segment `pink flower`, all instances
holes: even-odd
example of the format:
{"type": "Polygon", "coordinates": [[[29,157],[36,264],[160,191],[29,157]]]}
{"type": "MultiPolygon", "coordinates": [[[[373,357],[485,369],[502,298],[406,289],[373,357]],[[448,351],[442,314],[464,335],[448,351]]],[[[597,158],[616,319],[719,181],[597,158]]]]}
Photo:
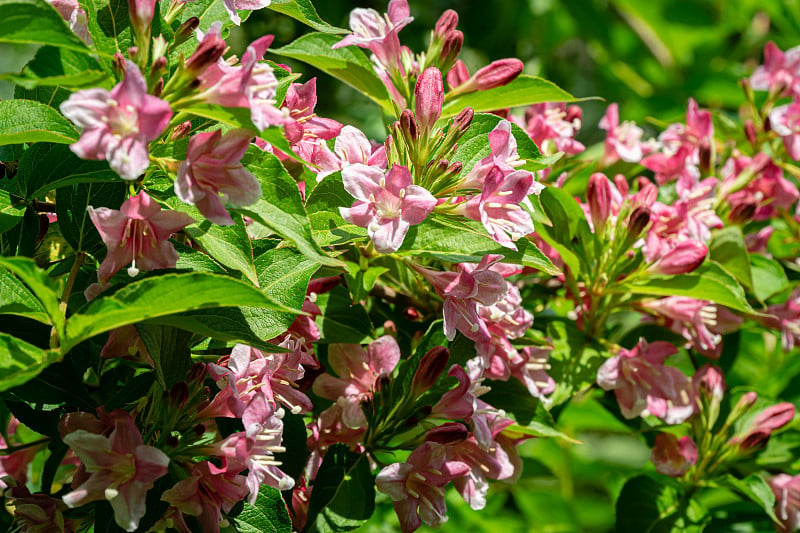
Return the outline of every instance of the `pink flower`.
{"type": "Polygon", "coordinates": [[[407,167],[395,165],[385,175],[381,170],[361,164],[346,166],[342,171],[342,178],[345,189],[357,200],[350,208],[339,208],[344,220],[366,228],[376,250],[381,253],[392,253],[399,249],[410,226],[420,224],[433,210],[436,205],[436,199],[424,188],[413,184],[411,175],[407,167]]]}
{"type": "Polygon", "coordinates": [[[795,47],[784,52],[780,50],[774,42],[770,41],[765,45],[764,54],[764,64],[758,67],[753,73],[750,79],[750,86],[756,90],[770,91],[780,95],[785,95],[791,92],[797,92],[800,84],[798,77],[800,73],[800,47],[795,47]]]}
{"type": "Polygon", "coordinates": [[[385,149],[382,145],[374,149],[364,133],[352,126],[347,125],[341,128],[341,132],[336,138],[333,151],[323,141],[318,141],[310,158],[311,162],[319,166],[321,170],[317,173],[317,182],[321,181],[327,176],[350,165],[359,164],[370,166],[385,171],[387,165],[387,161],[385,149]]]}
{"type": "Polygon", "coordinates": [[[426,442],[410,455],[405,463],[395,463],[383,468],[376,478],[376,487],[391,498],[400,521],[402,533],[409,533],[420,527],[423,521],[432,528],[447,522],[444,486],[449,482],[470,472],[470,466],[462,461],[453,460],[448,457],[448,447],[431,442],[426,442]]]}
{"type": "Polygon", "coordinates": [[[132,263],[128,271],[129,275],[134,276],[139,272],[172,267],[176,264],[178,257],[173,245],[168,240],[170,235],[195,221],[186,214],[173,211],[164,211],[145,191],[124,201],[119,211],[103,207],[98,208],[88,207],[89,215],[108,249],[108,253],[98,269],[98,279],[101,284],[108,282],[112,276],[126,265],[132,263]]]}
{"type": "Polygon", "coordinates": [[[676,243],[671,248],[667,250],[652,264],[648,266],[648,270],[654,274],[667,275],[678,275],[691,272],[698,268],[705,260],[708,253],[708,249],[705,244],[695,240],[687,239],[676,243]]]}
{"type": "Polygon", "coordinates": [[[680,424],[694,414],[695,408],[692,397],[692,389],[690,380],[677,368],[664,366],[663,361],[670,355],[677,353],[677,349],[669,343],[659,341],[648,345],[643,339],[631,350],[621,349],[618,355],[605,361],[598,370],[597,384],[605,390],[614,390],[622,413],[627,418],[652,415],[662,419],[668,424],[680,424]]]}
{"type": "Polygon", "coordinates": [[[282,444],[283,423],[277,414],[273,414],[264,423],[245,432],[234,433],[217,445],[219,455],[226,458],[229,464],[227,470],[236,473],[246,468],[248,470],[246,484],[250,491],[249,502],[253,505],[257,498],[260,486],[264,484],[280,490],[290,490],[294,485],[294,480],[278,468],[281,463],[275,459],[273,454],[286,452],[286,448],[282,444]]]}
{"type": "Polygon", "coordinates": [[[167,473],[168,457],[159,449],[143,444],[141,435],[130,415],[116,417],[113,431],[108,437],[83,430],[77,430],[66,435],[63,440],[82,461],[88,476],[80,485],[63,497],[63,501],[72,508],[94,501],[105,499],[111,503],[117,524],[127,531],[134,531],[145,512],[145,495],[156,480],[167,473]]]}
{"type": "Polygon", "coordinates": [[[776,528],[779,533],[787,533],[797,530],[800,525],[800,475],[795,476],[791,476],[787,474],[778,474],[770,480],[770,485],[775,496],[776,500],[776,507],[775,511],[777,516],[781,522],[776,528]]]}
{"type": "Polygon", "coordinates": [[[515,171],[507,174],[495,166],[486,178],[481,194],[472,197],[463,205],[462,210],[467,217],[481,222],[493,240],[504,246],[513,250],[517,250],[517,246],[512,242],[533,232],[533,225],[529,212],[519,205],[526,200],[530,189],[533,183],[533,177],[531,173],[526,171],[515,171]]]}
{"type": "Polygon", "coordinates": [[[563,103],[543,103],[530,106],[525,112],[526,130],[532,139],[544,154],[549,154],[559,151],[572,155],[585,151],[584,145],[573,138],[582,126],[580,107],[574,106],[568,106],[563,103]]]}
{"type": "MultiPolygon", "coordinates": [[[[493,169],[497,168],[507,173],[513,172],[516,167],[524,165],[525,161],[520,159],[517,149],[517,142],[512,133],[512,124],[507,120],[501,120],[488,135],[490,154],[476,163],[466,176],[461,184],[462,189],[483,189],[486,178],[493,169]]],[[[540,192],[542,186],[537,183],[532,183],[528,194],[540,192]]]]}
{"type": "Polygon", "coordinates": [[[176,195],[184,202],[197,206],[201,213],[213,222],[223,225],[232,225],[233,221],[223,204],[228,203],[237,207],[249,205],[258,201],[261,196],[260,182],[239,162],[248,148],[253,135],[249,130],[237,129],[222,135],[221,130],[197,134],[189,140],[186,158],[180,165],[174,187],[176,195]]]}
{"type": "Polygon", "coordinates": [[[313,388],[314,393],[324,398],[334,401],[338,400],[343,409],[342,419],[345,425],[353,429],[365,426],[367,421],[360,406],[360,402],[371,397],[379,376],[392,372],[400,359],[400,350],[394,337],[385,335],[370,343],[366,350],[355,344],[334,344],[329,348],[328,361],[332,369],[340,377],[334,377],[328,374],[322,374],[314,381],[313,388]]]}
{"type": "Polygon", "coordinates": [[[88,21],[86,13],[77,0],[47,0],[49,4],[53,6],[70,26],[70,30],[74,33],[88,46],[92,46],[93,42],[88,30],[88,21]]]}
{"type": "MultiPolygon", "coordinates": [[[[7,455],[0,455],[0,493],[7,485],[1,478],[8,476],[20,485],[27,483],[27,474],[28,466],[33,460],[40,450],[39,446],[35,446],[23,449],[7,455]]],[[[0,435],[0,451],[20,443],[16,442],[15,435],[20,422],[12,415],[8,422],[6,434],[11,442],[6,442],[0,435]]]]}
{"type": "Polygon", "coordinates": [[[483,91],[507,85],[519,76],[525,66],[518,58],[507,58],[494,61],[478,70],[474,75],[470,77],[465,64],[459,60],[447,77],[448,84],[453,88],[452,94],[462,94],[477,91],[483,91]]]}
{"type": "Polygon", "coordinates": [[[370,9],[356,8],[351,11],[349,19],[349,26],[354,32],[333,45],[333,49],[353,45],[368,49],[374,53],[380,63],[391,71],[396,71],[402,68],[400,59],[401,53],[398,32],[414,19],[410,14],[407,0],[391,0],[388,7],[388,13],[382,16],[377,11],[370,9]]]}
{"type": "Polygon", "coordinates": [[[148,144],[159,136],[168,124],[173,114],[167,101],[148,94],[145,81],[137,66],[132,61],[127,61],[124,80],[110,91],[97,88],[78,91],[59,106],[63,114],[83,130],[80,139],[69,148],[82,159],[108,160],[109,164],[123,179],[134,180],[149,167],[148,144]]]}
{"type": "Polygon", "coordinates": [[[800,97],[796,96],[790,104],[775,107],[769,114],[770,123],[774,131],[781,136],[784,146],[789,156],[796,161],[800,161],[800,97]]]}
{"type": "Polygon", "coordinates": [[[76,525],[73,521],[64,518],[63,513],[67,507],[60,501],[44,494],[31,494],[25,486],[17,486],[9,489],[5,494],[6,500],[14,508],[14,516],[11,531],[23,533],[72,533],[77,531],[76,525]]]}
{"type": "Polygon", "coordinates": [[[249,10],[247,11],[259,10],[268,6],[271,4],[271,0],[223,0],[223,4],[232,22],[238,26],[241,24],[241,19],[237,11],[238,10],[249,10]]]}
{"type": "Polygon", "coordinates": [[[319,140],[329,140],[339,135],[343,125],[331,119],[318,117],[313,113],[317,103],[316,82],[316,77],[303,84],[293,83],[288,87],[281,109],[288,109],[289,117],[284,125],[286,137],[293,145],[301,144],[313,144],[319,140]]]}
{"type": "Polygon", "coordinates": [[[696,463],[698,456],[698,450],[696,445],[690,437],[684,436],[679,439],[670,433],[661,433],[656,437],[654,447],[651,453],[651,460],[659,473],[674,477],[679,477],[686,473],[691,466],[696,463]]]}
{"type": "MultiPolygon", "coordinates": [[[[219,533],[220,529],[221,511],[229,512],[233,506],[247,495],[248,489],[243,476],[221,470],[208,461],[203,461],[194,465],[189,473],[189,477],[185,478],[163,493],[162,499],[184,514],[198,517],[203,533],[219,533]]],[[[185,533],[191,531],[183,524],[185,533]]]]}
{"type": "Polygon", "coordinates": [[[489,269],[492,265],[503,256],[486,255],[474,269],[463,263],[458,265],[457,271],[436,272],[420,267],[416,268],[433,286],[435,290],[444,300],[444,330],[448,340],[454,340],[456,329],[469,338],[476,341],[488,341],[491,337],[485,322],[479,315],[479,305],[488,306],[494,305],[505,297],[508,291],[507,284],[500,274],[489,269]]]}
{"type": "Polygon", "coordinates": [[[643,149],[646,145],[642,144],[643,130],[630,121],[625,121],[620,125],[619,118],[618,106],[615,102],[608,106],[605,114],[599,124],[599,128],[607,131],[605,143],[603,161],[605,166],[611,165],[619,159],[631,163],[639,163],[644,153],[643,149]]]}
{"type": "Polygon", "coordinates": [[[785,303],[769,306],[768,313],[774,317],[760,321],[769,327],[781,330],[782,349],[787,352],[793,349],[795,345],[800,343],[800,288],[796,288],[785,303]]]}

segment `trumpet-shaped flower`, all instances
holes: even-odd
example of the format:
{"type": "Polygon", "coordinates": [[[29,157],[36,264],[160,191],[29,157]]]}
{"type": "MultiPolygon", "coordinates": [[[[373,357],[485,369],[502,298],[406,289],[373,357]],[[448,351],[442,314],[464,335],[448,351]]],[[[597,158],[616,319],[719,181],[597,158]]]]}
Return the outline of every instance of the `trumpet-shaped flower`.
{"type": "Polygon", "coordinates": [[[261,189],[259,182],[240,162],[250,144],[253,134],[247,129],[236,129],[222,135],[221,130],[196,134],[190,139],[185,160],[180,165],[174,187],[177,196],[184,202],[195,205],[206,218],[220,225],[232,225],[233,221],[223,204],[228,203],[234,206],[245,206],[254,203],[260,199],[261,189]]]}
{"type": "Polygon", "coordinates": [[[698,455],[698,450],[696,445],[690,437],[684,436],[679,439],[675,436],[669,433],[661,433],[656,437],[654,447],[651,453],[651,460],[659,473],[674,477],[682,476],[697,461],[698,455]]]}
{"type": "Polygon", "coordinates": [[[407,0],[391,0],[388,7],[388,13],[383,15],[372,9],[355,8],[350,12],[349,23],[352,33],[333,45],[333,49],[353,45],[368,49],[374,53],[380,63],[385,67],[395,71],[401,68],[401,51],[398,34],[400,30],[413,20],[411,16],[407,0]]]}
{"type": "Polygon", "coordinates": [[[344,220],[367,229],[376,250],[381,253],[392,253],[399,249],[410,226],[420,224],[432,211],[436,204],[436,200],[431,193],[421,186],[413,185],[412,177],[407,167],[395,165],[385,174],[379,169],[361,164],[355,164],[343,168],[342,177],[345,189],[357,200],[350,208],[339,208],[344,220]]]}
{"type": "Polygon", "coordinates": [[[147,85],[137,66],[133,62],[127,61],[124,79],[110,91],[98,88],[83,90],[75,93],[59,107],[63,114],[83,130],[80,139],[70,146],[71,150],[82,159],[107,160],[109,164],[123,179],[134,180],[149,167],[148,143],[158,137],[166,127],[173,114],[168,102],[147,93],[147,85]]]}
{"type": "Polygon", "coordinates": [[[173,245],[168,240],[170,235],[195,221],[186,214],[173,211],[162,211],[161,207],[146,193],[142,191],[124,202],[119,211],[104,207],[96,208],[89,206],[87,210],[91,219],[108,249],[108,253],[98,269],[98,280],[103,285],[117,272],[127,264],[132,263],[128,271],[129,275],[134,276],[141,270],[146,271],[172,267],[176,264],[178,257],[173,245]]]}
{"type": "Polygon", "coordinates": [[[105,499],[111,503],[117,524],[127,531],[134,531],[145,512],[145,495],[156,480],[167,473],[168,457],[161,450],[144,444],[140,433],[130,416],[120,416],[115,419],[115,428],[108,437],[83,430],[77,430],[66,435],[63,440],[81,460],[88,476],[80,485],[63,497],[64,503],[73,508],[94,501],[105,499]]]}
{"type": "Polygon", "coordinates": [[[785,474],[778,474],[770,480],[770,485],[775,496],[776,502],[776,514],[781,523],[777,530],[781,533],[788,533],[797,529],[800,525],[800,475],[792,476],[785,474]]]}

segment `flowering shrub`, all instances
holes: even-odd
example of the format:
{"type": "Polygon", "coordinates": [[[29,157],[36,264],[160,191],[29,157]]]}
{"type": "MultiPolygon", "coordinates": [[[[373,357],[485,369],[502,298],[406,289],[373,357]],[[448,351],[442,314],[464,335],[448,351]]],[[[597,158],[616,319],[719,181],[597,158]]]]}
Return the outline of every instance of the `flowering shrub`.
{"type": "Polygon", "coordinates": [[[44,45],[15,80],[18,98],[0,102],[0,278],[0,485],[6,508],[1,522],[11,531],[346,531],[366,523],[378,502],[392,502],[402,532],[447,522],[447,492],[454,489],[473,510],[483,509],[496,481],[512,484],[523,474],[519,446],[535,438],[582,446],[557,424],[568,404],[593,400],[651,448],[651,469],[621,481],[616,502],[618,531],[738,530],[748,523],[790,531],[800,526],[800,484],[795,450],[796,365],[788,362],[800,337],[798,166],[800,155],[800,52],[767,45],[763,64],[745,78],[741,124],[689,101],[685,118],[651,139],[612,102],[600,123],[606,142],[589,149],[575,138],[583,123],[577,99],[544,79],[526,75],[519,59],[501,59],[470,73],[459,57],[464,38],[455,11],[443,12],[423,52],[402,46],[400,33],[413,19],[406,0],[390,0],[385,14],[356,7],[345,30],[323,22],[308,0],[129,0],[127,11],[119,2],[1,0],[0,20],[23,20],[19,28],[4,24],[0,40],[44,45]],[[386,139],[371,140],[357,128],[315,115],[316,82],[264,57],[268,53],[310,64],[368,96],[386,120],[386,139]],[[269,34],[249,44],[241,58],[227,54],[227,32],[262,7],[284,13],[317,30],[274,49],[269,34]],[[788,385],[770,392],[725,384],[752,340],[787,359],[788,385]],[[723,493],[727,509],[707,509],[723,493]]]}

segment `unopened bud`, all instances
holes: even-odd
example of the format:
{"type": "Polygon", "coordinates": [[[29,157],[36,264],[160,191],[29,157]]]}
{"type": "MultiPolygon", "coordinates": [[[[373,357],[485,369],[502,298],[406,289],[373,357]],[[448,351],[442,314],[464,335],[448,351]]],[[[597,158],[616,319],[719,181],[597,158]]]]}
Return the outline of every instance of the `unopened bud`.
{"type": "Polygon", "coordinates": [[[176,436],[172,435],[167,438],[166,443],[167,447],[173,448],[177,448],[180,443],[179,438],[176,436]]]}
{"type": "Polygon", "coordinates": [[[341,278],[338,276],[330,276],[328,277],[312,279],[309,283],[307,294],[324,294],[336,288],[341,282],[341,278]]]}
{"type": "Polygon", "coordinates": [[[754,123],[750,118],[745,121],[744,129],[745,135],[748,141],[754,148],[757,147],[757,135],[754,123]]]}
{"type": "Polygon", "coordinates": [[[137,56],[139,52],[139,48],[135,46],[132,46],[127,49],[128,57],[133,58],[137,56]]]}
{"type": "Polygon", "coordinates": [[[416,396],[432,387],[447,366],[449,358],[449,350],[442,346],[436,346],[431,349],[422,356],[418,367],[414,375],[412,383],[412,394],[416,396]]]}
{"type": "Polygon", "coordinates": [[[513,58],[508,58],[495,61],[488,65],[478,70],[472,78],[474,80],[475,90],[482,91],[506,85],[518,77],[521,73],[524,67],[523,63],[519,59],[513,58]]]}
{"type": "Polygon", "coordinates": [[[428,431],[425,436],[425,441],[438,443],[439,444],[452,446],[460,443],[466,440],[469,436],[469,431],[463,424],[456,422],[448,422],[428,431]]]}
{"type": "Polygon", "coordinates": [[[434,33],[441,38],[445,38],[449,34],[456,29],[459,20],[458,13],[448,8],[440,17],[436,23],[434,33]]]}
{"type": "Polygon", "coordinates": [[[464,37],[461,31],[455,30],[446,37],[442,45],[442,49],[440,54],[439,65],[442,72],[449,72],[454,64],[463,47],[464,37]]]}
{"type": "Polygon", "coordinates": [[[627,240],[632,243],[636,240],[645,229],[650,222],[651,214],[650,209],[643,206],[639,206],[631,214],[628,221],[628,233],[627,240]]]}
{"type": "Polygon", "coordinates": [[[190,75],[195,77],[204,72],[207,68],[215,63],[223,54],[226,48],[225,42],[216,34],[207,34],[194,52],[186,62],[184,68],[190,75]]]}
{"type": "Polygon", "coordinates": [[[731,442],[738,444],[739,451],[747,453],[754,452],[763,449],[768,442],[771,436],[771,432],[759,430],[747,434],[742,440],[735,440],[731,442]]]}
{"type": "Polygon", "coordinates": [[[731,410],[728,419],[731,424],[740,418],[750,410],[758,399],[758,395],[753,391],[743,394],[731,410]]]}
{"type": "Polygon", "coordinates": [[[726,386],[723,374],[720,369],[707,363],[706,365],[696,372],[692,379],[692,382],[696,397],[698,401],[698,406],[704,414],[707,422],[706,427],[713,427],[719,415],[720,407],[724,394],[726,386]]]}
{"type": "Polygon", "coordinates": [[[151,24],[154,16],[155,6],[155,0],[128,0],[129,11],[130,15],[131,26],[138,34],[149,37],[151,24]]]}
{"type": "Polygon", "coordinates": [[[751,221],[757,210],[757,205],[752,202],[748,202],[735,205],[728,216],[729,221],[733,224],[745,224],[751,221]]]}
{"type": "Polygon", "coordinates": [[[753,427],[770,432],[781,428],[791,422],[795,415],[796,410],[793,404],[787,402],[784,402],[768,407],[756,416],[752,423],[753,427]]]}
{"type": "Polygon", "coordinates": [[[417,125],[412,112],[410,109],[406,109],[401,114],[399,121],[399,130],[405,139],[408,146],[413,146],[414,142],[417,138],[418,134],[417,125]]]}
{"type": "Polygon", "coordinates": [[[190,393],[188,384],[184,381],[180,381],[171,388],[169,393],[170,397],[170,401],[173,405],[178,407],[182,407],[189,397],[189,393],[190,393]]]}
{"type": "Polygon", "coordinates": [[[420,320],[422,316],[420,312],[416,308],[408,307],[403,310],[403,315],[406,320],[412,321],[416,321],[420,320]]]}
{"type": "Polygon", "coordinates": [[[378,379],[376,383],[376,390],[383,390],[387,388],[389,386],[390,380],[389,376],[385,374],[382,374],[378,379]]]}
{"type": "Polygon", "coordinates": [[[166,68],[167,64],[167,58],[163,56],[159,56],[153,63],[151,70],[151,76],[153,72],[159,72],[166,68]]]}
{"type": "Polygon", "coordinates": [[[113,56],[113,69],[115,73],[118,77],[124,77],[126,70],[126,65],[127,65],[125,56],[120,52],[116,52],[113,56]]]}
{"type": "Polygon", "coordinates": [[[708,249],[705,244],[699,241],[691,239],[682,240],[647,269],[654,274],[671,275],[676,275],[685,274],[693,271],[699,267],[705,260],[708,253],[708,249]]]}
{"type": "Polygon", "coordinates": [[[157,97],[159,97],[162,93],[164,85],[164,81],[163,78],[159,78],[157,82],[155,84],[153,88],[153,95],[157,97]]]}
{"type": "Polygon", "coordinates": [[[191,121],[185,121],[174,128],[171,136],[171,140],[176,140],[187,137],[192,128],[191,121]]]}
{"type": "Polygon", "coordinates": [[[199,18],[194,16],[189,18],[180,25],[175,32],[173,40],[173,46],[178,46],[192,37],[200,22],[199,18]]]}
{"type": "Polygon", "coordinates": [[[454,88],[459,87],[467,82],[470,78],[469,72],[464,62],[460,60],[457,60],[453,66],[448,72],[446,78],[449,87],[454,88]]]}
{"type": "Polygon", "coordinates": [[[589,206],[590,216],[596,233],[600,231],[605,224],[611,212],[612,193],[611,184],[607,177],[601,173],[594,173],[590,177],[586,192],[586,198],[589,206]]]}
{"type": "Polygon", "coordinates": [[[455,128],[458,133],[458,137],[462,136],[469,128],[471,126],[474,115],[474,111],[471,107],[467,107],[462,110],[453,120],[452,128],[455,128]]]}
{"type": "Polygon", "coordinates": [[[711,168],[711,160],[712,154],[710,146],[704,144],[699,147],[699,168],[705,172],[708,172],[711,168]]]}
{"type": "Polygon", "coordinates": [[[655,444],[650,457],[658,472],[662,474],[674,477],[678,477],[686,473],[691,466],[696,463],[698,456],[698,450],[696,445],[689,436],[684,436],[679,439],[675,436],[669,433],[660,433],[655,440],[655,444]]]}
{"type": "Polygon", "coordinates": [[[415,91],[415,109],[417,122],[422,129],[426,131],[430,131],[441,116],[444,99],[444,92],[441,72],[435,67],[429,67],[422,72],[417,81],[415,91]]]}
{"type": "Polygon", "coordinates": [[[386,320],[383,325],[384,334],[394,336],[396,336],[398,332],[397,326],[394,321],[390,320],[386,320]]]}

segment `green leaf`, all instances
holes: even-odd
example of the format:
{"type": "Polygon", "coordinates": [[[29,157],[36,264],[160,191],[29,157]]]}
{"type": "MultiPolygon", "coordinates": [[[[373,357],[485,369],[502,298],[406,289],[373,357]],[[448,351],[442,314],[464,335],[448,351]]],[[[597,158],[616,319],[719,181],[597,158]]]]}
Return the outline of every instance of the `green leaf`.
{"type": "Polygon", "coordinates": [[[729,226],[715,232],[709,246],[709,257],[735,276],[743,286],[748,288],[753,287],[753,280],[748,253],[741,228],[737,226],[729,226]]]}
{"type": "Polygon", "coordinates": [[[6,390],[24,383],[38,374],[49,364],[57,359],[58,354],[51,351],[42,349],[5,333],[0,332],[0,391],[6,390]]]}
{"type": "Polygon", "coordinates": [[[324,533],[347,531],[357,528],[370,518],[374,510],[375,491],[374,484],[374,477],[371,473],[367,455],[351,452],[347,446],[342,444],[334,444],[326,452],[321,466],[314,481],[307,516],[307,525],[304,531],[324,533]]]}
{"type": "Polygon", "coordinates": [[[589,341],[586,337],[575,325],[572,321],[564,320],[554,320],[546,326],[547,335],[552,339],[553,348],[549,362],[551,369],[548,373],[554,380],[556,384],[556,389],[550,397],[553,406],[559,405],[576,395],[592,387],[595,383],[598,369],[610,354],[605,353],[600,346],[589,341]]]}
{"type": "Polygon", "coordinates": [[[162,325],[146,324],[137,324],[135,327],[155,365],[156,378],[164,391],[168,390],[176,383],[185,377],[191,363],[190,343],[192,335],[190,332],[175,328],[162,325]]]}
{"type": "Polygon", "coordinates": [[[104,332],[129,324],[197,309],[246,306],[262,308],[285,312],[297,312],[275,302],[260,290],[244,282],[229,277],[207,273],[196,272],[187,274],[154,275],[131,283],[111,294],[96,298],[79,312],[70,317],[67,323],[67,335],[62,345],[64,353],[80,342],[104,332]]]}
{"type": "Polygon", "coordinates": [[[95,87],[105,85],[110,79],[107,73],[97,70],[87,70],[72,74],[68,74],[46,77],[41,77],[29,70],[25,70],[22,74],[18,74],[10,73],[2,75],[0,78],[9,81],[29,90],[38,87],[67,87],[75,89],[90,87],[95,87]]]}
{"type": "Polygon", "coordinates": [[[266,485],[261,485],[258,496],[254,504],[245,503],[242,511],[233,521],[239,533],[290,533],[292,530],[290,517],[280,491],[266,485]]]}
{"type": "Polygon", "coordinates": [[[386,87],[374,71],[371,63],[366,53],[361,49],[355,46],[349,46],[336,49],[331,47],[342,39],[335,35],[320,33],[311,33],[302,36],[286,46],[271,51],[276,54],[298,60],[315,67],[349,85],[370,98],[388,112],[392,112],[393,108],[386,87]]]}
{"type": "Polygon", "coordinates": [[[546,187],[539,196],[542,208],[550,221],[551,225],[540,225],[536,232],[551,246],[558,252],[560,257],[569,268],[576,276],[584,268],[588,268],[584,255],[587,248],[588,241],[593,238],[584,214],[581,208],[571,195],[563,190],[555,187],[546,187]]]}
{"type": "Polygon", "coordinates": [[[362,269],[360,265],[348,261],[346,264],[345,280],[353,303],[359,303],[364,301],[372,289],[379,276],[390,270],[385,267],[375,266],[362,269]]]}
{"type": "Polygon", "coordinates": [[[354,240],[367,238],[366,228],[362,228],[344,220],[339,211],[340,207],[350,207],[356,199],[344,189],[340,171],[324,178],[313,190],[307,199],[306,206],[314,238],[321,246],[350,243],[354,240]]]}
{"type": "Polygon", "coordinates": [[[685,296],[697,299],[710,301],[746,313],[756,313],[747,301],[744,291],[736,279],[719,265],[713,261],[707,259],[698,269],[690,273],[667,278],[653,277],[643,283],[624,284],[623,289],[635,294],[658,296],[685,296]]]}
{"type": "Polygon", "coordinates": [[[321,264],[331,266],[341,266],[342,262],[326,255],[313,239],[309,219],[304,207],[297,184],[288,174],[276,156],[257,150],[249,150],[242,161],[245,167],[259,179],[262,189],[262,198],[258,203],[238,210],[278,235],[289,240],[307,257],[321,264]]]}
{"type": "Polygon", "coordinates": [[[64,322],[64,316],[61,310],[53,281],[30,259],[22,257],[5,258],[0,256],[0,266],[13,274],[22,281],[41,303],[44,310],[50,318],[50,322],[55,326],[59,334],[63,334],[64,322]]]}
{"type": "MultiPolygon", "coordinates": [[[[0,43],[25,43],[51,45],[90,54],[90,49],[73,33],[58,11],[44,0],[0,0],[0,43]]],[[[0,131],[5,131],[1,126],[0,131]]]]}
{"type": "Polygon", "coordinates": [[[332,26],[322,20],[319,16],[310,0],[273,0],[268,8],[272,10],[286,15],[305,24],[318,31],[327,33],[338,34],[348,33],[348,30],[332,26]]]}
{"type": "Polygon", "coordinates": [[[449,117],[457,114],[466,107],[472,107],[475,112],[482,112],[546,102],[573,102],[577,99],[550,81],[541,78],[522,74],[507,85],[484,91],[476,92],[447,99],[444,106],[442,117],[449,117]]]}
{"type": "Polygon", "coordinates": [[[616,529],[621,532],[676,533],[699,533],[711,518],[701,504],[695,500],[686,498],[679,493],[678,488],[669,481],[662,483],[646,475],[639,475],[628,480],[623,487],[616,504],[616,529]]]}
{"type": "Polygon", "coordinates": [[[764,510],[774,522],[778,523],[779,521],[774,512],[775,506],[775,495],[767,482],[762,477],[757,474],[751,474],[742,479],[738,479],[728,472],[718,481],[721,485],[726,486],[742,494],[755,503],[761,506],[764,510]]]}
{"type": "Polygon", "coordinates": [[[69,245],[76,251],[90,251],[100,247],[103,243],[100,235],[92,222],[87,210],[88,206],[102,206],[117,210],[125,200],[126,186],[121,180],[114,182],[86,183],[59,188],[56,194],[56,210],[62,235],[69,245]]]}
{"type": "Polygon", "coordinates": [[[752,285],[754,295],[761,301],[764,302],[773,296],[789,288],[789,281],[782,265],[777,260],[768,258],[760,254],[754,253],[750,255],[750,263],[753,279],[758,281],[752,285]]]}
{"type": "Polygon", "coordinates": [[[372,324],[363,306],[359,305],[352,305],[348,290],[338,285],[334,290],[318,295],[316,302],[323,313],[316,320],[321,332],[323,341],[327,343],[345,343],[360,344],[370,342],[373,338],[372,324]]]}
{"type": "Polygon", "coordinates": [[[429,216],[422,224],[411,227],[402,246],[397,252],[406,255],[423,255],[450,262],[479,262],[486,254],[499,254],[504,256],[503,262],[533,267],[553,275],[561,273],[537,247],[534,243],[524,238],[516,241],[517,251],[503,247],[489,237],[485,229],[478,221],[457,221],[439,216],[429,216]]]}
{"type": "MultiPolygon", "coordinates": [[[[253,283],[257,283],[257,275],[253,260],[252,246],[242,216],[233,215],[235,224],[230,226],[221,226],[204,219],[197,209],[183,204],[180,210],[188,213],[196,220],[201,222],[185,227],[186,233],[201,246],[206,253],[226,267],[241,272],[253,283]]],[[[176,208],[178,202],[174,202],[176,208]]]]}
{"type": "MultiPolygon", "coordinates": [[[[50,191],[71,185],[82,183],[98,182],[105,183],[112,182],[123,183],[122,179],[112,170],[105,161],[92,161],[82,160],[70,150],[68,146],[62,144],[36,143],[24,152],[20,160],[20,168],[17,176],[21,195],[27,198],[42,198],[50,191]]],[[[99,206],[108,204],[93,204],[99,206]]]]}
{"type": "Polygon", "coordinates": [[[9,271],[4,269],[0,269],[0,315],[5,314],[24,316],[46,324],[50,323],[49,317],[42,304],[24,284],[9,271]]]}
{"type": "Polygon", "coordinates": [[[8,192],[4,190],[0,190],[0,233],[3,233],[16,226],[23,218],[25,211],[25,205],[13,200],[8,192]]]}
{"type": "Polygon", "coordinates": [[[78,132],[66,118],[53,108],[35,101],[14,99],[10,100],[0,101],[0,145],[39,142],[49,142],[67,144],[72,143],[78,140],[78,132]]]}
{"type": "MultiPolygon", "coordinates": [[[[497,125],[503,119],[497,115],[478,113],[474,117],[471,125],[459,142],[458,149],[452,160],[463,163],[464,173],[469,172],[477,162],[490,154],[490,148],[488,140],[488,135],[497,125]]],[[[517,143],[517,151],[521,159],[527,161],[520,169],[534,172],[546,168],[548,164],[547,159],[542,156],[538,148],[527,133],[517,125],[512,123],[512,134],[517,143]]]]}

